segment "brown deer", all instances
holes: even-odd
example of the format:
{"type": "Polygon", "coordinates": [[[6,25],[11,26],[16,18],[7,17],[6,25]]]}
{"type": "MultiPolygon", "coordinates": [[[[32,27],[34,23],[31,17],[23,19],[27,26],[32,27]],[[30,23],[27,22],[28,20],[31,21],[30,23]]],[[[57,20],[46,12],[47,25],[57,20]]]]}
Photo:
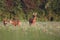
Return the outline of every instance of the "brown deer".
{"type": "Polygon", "coordinates": [[[14,20],[10,20],[10,23],[15,26],[18,26],[16,25],[20,26],[21,22],[18,20],[12,19],[14,20]]]}
{"type": "Polygon", "coordinates": [[[30,25],[35,24],[36,20],[36,15],[38,14],[34,13],[33,14],[32,18],[29,19],[29,23],[30,25]]]}
{"type": "Polygon", "coordinates": [[[8,22],[6,18],[5,19],[4,17],[3,22],[4,25],[5,27],[8,22]]]}

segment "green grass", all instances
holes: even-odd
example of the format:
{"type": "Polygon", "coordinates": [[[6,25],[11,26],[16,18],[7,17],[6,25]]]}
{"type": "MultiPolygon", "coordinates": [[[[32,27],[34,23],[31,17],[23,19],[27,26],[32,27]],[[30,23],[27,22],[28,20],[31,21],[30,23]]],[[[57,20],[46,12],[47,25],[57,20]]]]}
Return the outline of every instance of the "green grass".
{"type": "MultiPolygon", "coordinates": [[[[0,29],[0,40],[60,40],[60,38],[58,36],[52,35],[46,33],[41,31],[42,30],[36,30],[32,28],[28,28],[27,30],[22,29],[21,27],[19,30],[10,30],[4,29],[0,29]]],[[[58,35],[58,34],[57,33],[57,35],[58,35]]]]}
{"type": "Polygon", "coordinates": [[[25,29],[21,27],[20,26],[18,30],[18,28],[13,28],[15,29],[11,28],[9,29],[8,27],[8,29],[4,27],[3,26],[0,30],[0,40],[60,40],[60,36],[56,36],[59,34],[53,35],[52,35],[48,33],[44,32],[40,29],[37,29],[33,27],[29,27],[26,29],[25,29]]]}

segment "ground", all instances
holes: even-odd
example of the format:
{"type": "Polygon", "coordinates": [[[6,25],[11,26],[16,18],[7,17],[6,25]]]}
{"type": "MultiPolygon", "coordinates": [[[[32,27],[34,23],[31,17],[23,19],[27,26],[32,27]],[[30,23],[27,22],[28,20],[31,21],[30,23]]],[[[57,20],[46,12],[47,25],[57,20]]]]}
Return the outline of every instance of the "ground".
{"type": "Polygon", "coordinates": [[[36,22],[36,24],[35,25],[31,25],[31,26],[27,23],[29,22],[20,22],[22,23],[21,26],[16,26],[16,27],[10,24],[9,24],[6,26],[4,26],[1,22],[0,25],[0,40],[60,40],[60,22],[36,22]]]}

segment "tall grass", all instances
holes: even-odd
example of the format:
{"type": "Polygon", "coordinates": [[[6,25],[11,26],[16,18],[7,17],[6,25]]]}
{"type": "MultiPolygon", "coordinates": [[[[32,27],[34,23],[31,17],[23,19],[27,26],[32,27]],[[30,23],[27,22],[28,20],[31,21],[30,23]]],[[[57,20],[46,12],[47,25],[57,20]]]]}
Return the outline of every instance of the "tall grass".
{"type": "Polygon", "coordinates": [[[15,26],[17,27],[10,25],[4,26],[0,25],[0,40],[60,40],[60,27],[59,23],[55,22],[56,23],[52,22],[50,23],[46,22],[42,22],[36,23],[36,25],[29,26],[28,21],[27,23],[21,22],[24,23],[20,25],[22,26],[15,26]]]}

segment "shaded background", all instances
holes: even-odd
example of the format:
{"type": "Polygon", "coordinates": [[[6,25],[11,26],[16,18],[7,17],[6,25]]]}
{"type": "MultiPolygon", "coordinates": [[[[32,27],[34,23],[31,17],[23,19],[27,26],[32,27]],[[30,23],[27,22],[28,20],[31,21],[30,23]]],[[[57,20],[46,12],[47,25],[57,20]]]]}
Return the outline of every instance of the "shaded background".
{"type": "Polygon", "coordinates": [[[55,21],[60,21],[60,0],[0,0],[0,21],[4,18],[12,19],[12,18],[16,16],[18,19],[23,20],[27,20],[32,16],[33,12],[37,12],[37,21],[52,21],[50,20],[52,16],[54,22],[55,21]]]}

